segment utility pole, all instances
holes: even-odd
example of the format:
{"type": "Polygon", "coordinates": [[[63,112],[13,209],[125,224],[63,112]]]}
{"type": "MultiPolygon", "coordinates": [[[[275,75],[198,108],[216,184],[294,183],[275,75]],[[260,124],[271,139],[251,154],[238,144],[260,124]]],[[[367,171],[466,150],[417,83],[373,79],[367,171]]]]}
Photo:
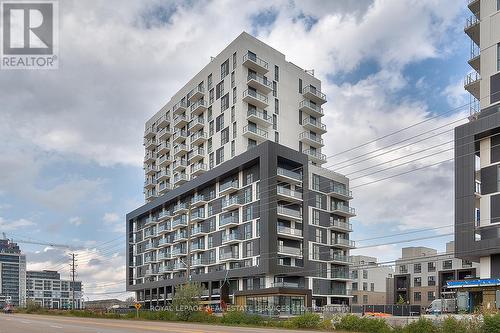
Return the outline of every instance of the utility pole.
{"type": "Polygon", "coordinates": [[[74,310],[75,308],[75,274],[76,270],[75,259],[75,253],[72,253],[71,256],[72,263],[70,264],[70,268],[72,283],[71,287],[72,295],[72,300],[71,309],[74,310]]]}

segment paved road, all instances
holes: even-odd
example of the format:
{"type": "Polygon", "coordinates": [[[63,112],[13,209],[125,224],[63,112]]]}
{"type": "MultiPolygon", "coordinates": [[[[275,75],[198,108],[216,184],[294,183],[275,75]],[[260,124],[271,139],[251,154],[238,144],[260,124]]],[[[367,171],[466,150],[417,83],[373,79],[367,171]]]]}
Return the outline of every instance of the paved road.
{"type": "MultiPolygon", "coordinates": [[[[145,333],[161,333],[159,332],[181,333],[279,333],[280,329],[270,329],[230,327],[207,325],[146,321],[136,321],[101,319],[51,316],[16,314],[10,314],[8,315],[0,314],[0,333],[134,333],[138,332],[145,333]]],[[[297,331],[285,330],[289,333],[302,333],[307,331],[297,331]]]]}

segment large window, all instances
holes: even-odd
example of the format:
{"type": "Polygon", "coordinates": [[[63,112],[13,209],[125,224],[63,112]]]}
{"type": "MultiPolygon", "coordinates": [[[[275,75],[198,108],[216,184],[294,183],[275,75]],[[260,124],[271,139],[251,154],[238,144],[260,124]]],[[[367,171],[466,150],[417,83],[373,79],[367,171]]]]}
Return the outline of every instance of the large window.
{"type": "Polygon", "coordinates": [[[229,59],[228,59],[222,64],[221,65],[221,81],[226,76],[229,74],[229,59]]]}
{"type": "Polygon", "coordinates": [[[220,148],[216,151],[216,165],[220,165],[219,164],[224,162],[224,147],[220,148]]]}

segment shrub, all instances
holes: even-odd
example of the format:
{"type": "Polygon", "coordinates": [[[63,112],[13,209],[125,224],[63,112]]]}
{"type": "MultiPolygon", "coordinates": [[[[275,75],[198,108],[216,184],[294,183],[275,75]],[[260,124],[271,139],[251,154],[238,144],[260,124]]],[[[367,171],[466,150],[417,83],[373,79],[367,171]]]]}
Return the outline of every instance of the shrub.
{"type": "Polygon", "coordinates": [[[212,315],[204,311],[200,311],[192,313],[189,319],[190,322],[198,322],[211,323],[215,323],[219,321],[219,317],[212,315]]]}
{"type": "Polygon", "coordinates": [[[466,320],[458,320],[455,318],[450,316],[446,318],[445,318],[441,326],[441,332],[444,333],[469,332],[468,326],[466,320]]]}
{"type": "Polygon", "coordinates": [[[36,313],[41,312],[42,308],[39,304],[34,302],[35,301],[29,300],[28,299],[26,306],[26,313],[36,313]]]}
{"type": "Polygon", "coordinates": [[[495,333],[500,332],[500,314],[495,314],[497,315],[492,315],[484,316],[484,322],[483,329],[484,333],[495,333]]]}
{"type": "Polygon", "coordinates": [[[410,323],[404,327],[403,332],[408,333],[434,333],[439,332],[437,328],[431,320],[425,318],[421,318],[418,320],[410,323]]]}
{"type": "Polygon", "coordinates": [[[192,315],[200,310],[199,307],[199,300],[203,289],[200,283],[195,283],[191,282],[183,285],[178,286],[175,293],[172,301],[172,305],[175,311],[176,311],[177,319],[183,321],[189,321],[192,315]]]}
{"type": "Polygon", "coordinates": [[[246,313],[242,311],[227,311],[221,319],[221,323],[232,325],[263,325],[264,320],[260,315],[246,313]]]}
{"type": "Polygon", "coordinates": [[[284,327],[287,328],[315,329],[319,328],[322,322],[321,318],[319,314],[311,313],[312,312],[307,312],[302,315],[294,317],[289,319],[284,322],[284,327]]]}
{"type": "Polygon", "coordinates": [[[341,329],[349,331],[381,333],[391,332],[391,329],[384,319],[376,318],[363,317],[359,317],[355,315],[346,315],[341,318],[339,323],[336,326],[337,329],[341,329]]]}

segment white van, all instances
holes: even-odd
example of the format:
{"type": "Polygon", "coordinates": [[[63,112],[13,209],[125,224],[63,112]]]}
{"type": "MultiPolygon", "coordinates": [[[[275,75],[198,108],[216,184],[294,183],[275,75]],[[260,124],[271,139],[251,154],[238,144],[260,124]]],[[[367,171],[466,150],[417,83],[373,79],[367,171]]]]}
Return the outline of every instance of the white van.
{"type": "Polygon", "coordinates": [[[430,314],[451,313],[455,313],[456,311],[456,305],[457,307],[456,299],[436,299],[431,302],[431,303],[427,309],[426,308],[426,313],[430,314]]]}

